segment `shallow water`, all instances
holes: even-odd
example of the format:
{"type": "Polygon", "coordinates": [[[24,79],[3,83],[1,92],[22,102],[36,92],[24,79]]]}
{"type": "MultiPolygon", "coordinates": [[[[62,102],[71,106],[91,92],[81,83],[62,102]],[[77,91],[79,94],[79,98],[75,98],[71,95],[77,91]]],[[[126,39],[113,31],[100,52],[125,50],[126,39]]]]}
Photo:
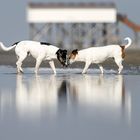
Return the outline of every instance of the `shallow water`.
{"type": "Polygon", "coordinates": [[[25,74],[21,75],[16,75],[16,69],[11,67],[1,67],[0,69],[0,140],[37,140],[41,139],[58,140],[79,140],[102,140],[100,139],[109,140],[132,140],[139,139],[140,135],[139,131],[140,129],[140,105],[139,107],[140,99],[140,72],[139,67],[137,68],[133,67],[127,70],[124,70],[122,75],[117,75],[115,70],[106,70],[104,75],[99,75],[100,71],[97,69],[88,71],[88,74],[82,76],[80,73],[83,69],[57,69],[57,75],[53,75],[50,69],[40,68],[40,74],[36,76],[33,72],[33,68],[25,68],[25,74]]]}

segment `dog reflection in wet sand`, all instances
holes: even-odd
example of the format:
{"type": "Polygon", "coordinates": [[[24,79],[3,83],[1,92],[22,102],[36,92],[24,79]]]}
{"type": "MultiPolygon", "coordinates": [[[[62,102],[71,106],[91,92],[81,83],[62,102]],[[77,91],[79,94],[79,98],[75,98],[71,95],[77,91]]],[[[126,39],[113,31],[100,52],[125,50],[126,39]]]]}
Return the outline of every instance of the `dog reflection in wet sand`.
{"type": "Polygon", "coordinates": [[[88,104],[93,103],[93,104],[95,103],[100,104],[105,103],[109,104],[109,99],[114,105],[115,103],[114,101],[120,101],[116,103],[121,104],[119,103],[123,101],[121,100],[125,95],[125,88],[123,82],[123,78],[121,75],[109,77],[104,77],[103,75],[95,76],[93,77],[88,75],[84,75],[84,76],[77,78],[70,79],[70,90],[74,90],[70,92],[73,93],[77,96],[78,101],[82,103],[87,102],[88,104]],[[101,102],[102,101],[104,102],[101,102]]]}
{"type": "Polygon", "coordinates": [[[128,41],[128,44],[124,45],[111,45],[100,47],[93,47],[85,49],[79,51],[76,49],[72,51],[69,57],[69,64],[72,64],[73,62],[80,61],[85,62],[85,66],[82,72],[82,74],[85,74],[91,63],[93,63],[98,64],[101,72],[103,75],[103,66],[100,64],[103,62],[107,59],[110,58],[114,58],[114,60],[118,67],[118,73],[120,74],[123,68],[122,62],[125,56],[125,49],[129,47],[131,45],[132,41],[129,37],[128,37],[124,39],[128,41]]]}
{"type": "Polygon", "coordinates": [[[29,116],[34,117],[38,117],[43,110],[48,110],[49,114],[52,115],[50,114],[54,115],[56,111],[57,107],[58,99],[57,95],[59,88],[61,85],[61,81],[59,82],[56,81],[56,77],[53,75],[46,77],[48,78],[43,78],[39,76],[32,77],[27,80],[24,79],[23,75],[17,75],[16,101],[16,105],[18,112],[21,116],[26,118],[26,114],[28,118],[29,116]]]}
{"type": "Polygon", "coordinates": [[[74,78],[75,77],[70,78],[69,83],[69,92],[72,94],[70,94],[73,98],[76,103],[83,108],[86,108],[86,110],[90,109],[91,106],[93,110],[98,110],[98,112],[103,113],[115,114],[115,118],[121,115],[121,110],[123,109],[125,110],[124,115],[125,113],[128,119],[131,114],[131,97],[130,95],[125,93],[125,87],[122,75],[118,75],[109,77],[105,77],[102,75],[98,76],[94,76],[84,75],[81,78],[81,76],[74,78]],[[105,113],[104,111],[105,109],[105,113]]]}

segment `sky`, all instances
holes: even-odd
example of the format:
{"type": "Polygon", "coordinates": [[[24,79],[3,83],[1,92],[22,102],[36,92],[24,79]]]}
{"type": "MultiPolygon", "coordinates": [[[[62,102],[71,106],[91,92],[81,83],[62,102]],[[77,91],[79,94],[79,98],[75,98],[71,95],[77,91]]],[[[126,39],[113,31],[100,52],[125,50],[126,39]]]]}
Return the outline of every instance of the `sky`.
{"type": "MultiPolygon", "coordinates": [[[[117,7],[118,12],[124,14],[126,14],[130,19],[138,24],[140,24],[140,15],[139,17],[140,9],[140,1],[138,0],[95,0],[1,0],[0,3],[0,41],[7,45],[7,46],[12,44],[17,41],[29,39],[29,26],[27,22],[26,13],[26,8],[28,3],[31,2],[109,2],[111,1],[115,3],[117,7]]],[[[124,37],[128,36],[133,37],[133,31],[126,26],[120,23],[122,36],[124,37]]]]}

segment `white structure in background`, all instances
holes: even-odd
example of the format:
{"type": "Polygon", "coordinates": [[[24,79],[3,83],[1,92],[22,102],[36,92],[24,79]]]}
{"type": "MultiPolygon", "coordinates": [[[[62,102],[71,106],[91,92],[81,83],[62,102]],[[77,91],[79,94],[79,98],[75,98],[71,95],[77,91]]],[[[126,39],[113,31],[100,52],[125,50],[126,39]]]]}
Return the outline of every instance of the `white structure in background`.
{"type": "Polygon", "coordinates": [[[29,24],[30,28],[30,39],[37,40],[48,41],[54,44],[71,48],[76,46],[85,47],[89,46],[107,44],[108,42],[115,41],[113,40],[118,41],[117,35],[115,34],[118,34],[118,29],[116,28],[117,12],[115,5],[112,3],[57,3],[29,3],[27,10],[27,20],[29,24]]]}
{"type": "Polygon", "coordinates": [[[81,4],[77,5],[69,4],[68,5],[62,4],[45,4],[47,5],[41,4],[31,4],[29,5],[28,14],[28,21],[31,23],[72,23],[70,22],[77,23],[87,23],[87,22],[91,23],[95,22],[96,23],[112,23],[116,22],[116,10],[114,7],[107,5],[96,5],[92,3],[93,4],[81,4]]]}

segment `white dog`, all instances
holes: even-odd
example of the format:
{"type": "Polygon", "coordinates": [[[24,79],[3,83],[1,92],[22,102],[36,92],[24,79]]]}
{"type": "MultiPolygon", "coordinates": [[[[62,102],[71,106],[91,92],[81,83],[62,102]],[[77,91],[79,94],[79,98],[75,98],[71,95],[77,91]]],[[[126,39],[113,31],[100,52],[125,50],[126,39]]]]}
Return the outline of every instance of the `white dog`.
{"type": "Polygon", "coordinates": [[[69,64],[71,64],[76,61],[81,61],[85,62],[85,66],[82,72],[82,74],[86,73],[88,68],[92,62],[93,63],[98,64],[102,74],[103,74],[103,66],[100,64],[104,61],[109,58],[114,58],[115,61],[118,67],[119,67],[118,72],[120,74],[123,68],[122,62],[124,57],[125,57],[125,49],[129,47],[131,45],[132,41],[129,37],[128,37],[124,39],[128,41],[128,44],[126,45],[111,45],[99,47],[93,47],[85,49],[78,51],[77,49],[72,51],[69,57],[69,64]]]}
{"type": "Polygon", "coordinates": [[[31,54],[36,60],[35,73],[38,73],[39,67],[42,61],[44,60],[48,60],[51,67],[55,75],[56,73],[56,71],[53,59],[58,59],[60,63],[64,66],[68,65],[67,64],[67,50],[62,50],[48,43],[44,42],[28,41],[20,41],[15,43],[11,46],[9,47],[5,47],[1,41],[0,43],[0,47],[1,45],[2,50],[7,51],[9,51],[15,48],[15,52],[17,56],[18,59],[16,63],[17,67],[17,71],[18,73],[23,72],[22,67],[21,68],[23,60],[27,57],[28,54],[31,54]]]}

